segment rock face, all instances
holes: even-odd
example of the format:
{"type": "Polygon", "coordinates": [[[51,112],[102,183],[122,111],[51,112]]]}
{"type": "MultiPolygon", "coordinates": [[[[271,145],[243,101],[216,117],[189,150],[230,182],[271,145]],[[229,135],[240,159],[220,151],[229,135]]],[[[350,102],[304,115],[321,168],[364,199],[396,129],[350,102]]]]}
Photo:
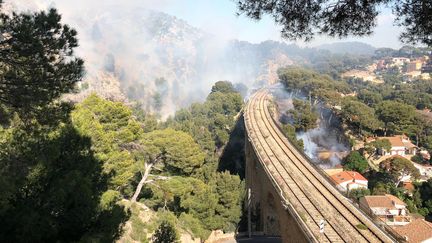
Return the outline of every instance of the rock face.
{"type": "MultiPolygon", "coordinates": [[[[101,5],[78,13],[64,7],[64,22],[78,30],[79,45],[76,54],[85,60],[86,74],[81,86],[81,93],[67,98],[78,102],[90,93],[95,92],[110,99],[136,101],[142,104],[144,109],[166,115],[172,114],[179,108],[204,99],[216,81],[225,80],[245,84],[249,89],[277,81],[276,70],[282,66],[304,61],[299,47],[278,42],[268,41],[258,44],[235,40],[229,41],[221,39],[218,33],[207,32],[190,26],[187,22],[164,13],[119,4],[117,7],[101,5]]],[[[22,10],[41,10],[50,7],[50,0],[25,0],[17,2],[8,0],[4,8],[10,11],[15,8],[22,10]]]]}
{"type": "Polygon", "coordinates": [[[221,80],[228,80],[233,82],[246,84],[250,88],[269,83],[274,83],[277,79],[276,70],[280,67],[293,63],[291,49],[300,48],[270,41],[259,44],[253,44],[241,41],[227,41],[218,38],[217,33],[208,33],[193,27],[184,21],[173,16],[141,8],[132,9],[122,6],[117,9],[100,7],[100,9],[84,12],[74,16],[71,24],[79,31],[80,46],[77,54],[83,57],[86,62],[87,75],[83,83],[89,83],[89,89],[77,97],[81,98],[94,91],[104,96],[121,100],[139,101],[146,110],[159,112],[163,114],[171,114],[176,110],[197,101],[201,101],[205,98],[214,82],[221,80]],[[107,88],[106,82],[111,83],[116,80],[119,85],[111,85],[107,88]]]}

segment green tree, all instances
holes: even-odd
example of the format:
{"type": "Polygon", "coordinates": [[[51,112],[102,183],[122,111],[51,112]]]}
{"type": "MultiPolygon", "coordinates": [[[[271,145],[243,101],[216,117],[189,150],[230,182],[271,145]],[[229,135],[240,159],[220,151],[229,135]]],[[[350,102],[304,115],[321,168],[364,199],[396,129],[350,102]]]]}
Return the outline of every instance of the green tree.
{"type": "Polygon", "coordinates": [[[347,155],[349,156],[345,157],[342,163],[343,166],[345,170],[351,170],[356,171],[362,173],[366,171],[368,167],[368,163],[366,159],[357,151],[352,151],[347,155]]]}
{"type": "Polygon", "coordinates": [[[296,92],[301,92],[308,97],[311,104],[316,104],[322,101],[330,103],[328,104],[336,103],[338,99],[329,101],[330,97],[331,99],[338,96],[342,93],[346,93],[350,92],[350,89],[345,83],[336,81],[327,75],[320,74],[314,71],[308,69],[296,67],[287,67],[278,70],[279,79],[285,86],[288,90],[296,92]]]}
{"type": "Polygon", "coordinates": [[[189,109],[182,109],[177,112],[173,122],[174,123],[168,125],[175,129],[184,131],[189,133],[194,137],[195,141],[201,145],[205,150],[213,154],[218,151],[228,142],[229,134],[234,127],[237,115],[238,115],[243,105],[243,101],[241,95],[233,89],[232,84],[226,81],[219,81],[213,86],[212,91],[208,96],[204,104],[193,103],[189,109]]]}
{"type": "Polygon", "coordinates": [[[219,196],[219,202],[216,209],[216,213],[222,217],[224,224],[223,229],[226,231],[231,232],[235,231],[237,225],[240,220],[241,212],[241,200],[243,196],[244,191],[242,189],[244,188],[241,181],[239,176],[232,175],[227,171],[225,172],[217,173],[215,178],[216,186],[216,191],[219,196]]]}
{"type": "Polygon", "coordinates": [[[385,171],[391,175],[393,179],[393,181],[396,186],[397,187],[403,178],[408,177],[406,176],[411,176],[412,180],[418,179],[420,176],[418,169],[414,166],[412,162],[402,157],[391,157],[391,158],[385,160],[385,161],[381,162],[380,166],[383,171],[385,171]]]}
{"type": "Polygon", "coordinates": [[[373,107],[377,104],[381,102],[383,98],[379,93],[368,90],[361,90],[358,95],[358,97],[362,102],[371,107],[373,107]]]}
{"type": "Polygon", "coordinates": [[[344,100],[342,108],[342,118],[347,122],[357,128],[360,135],[362,135],[363,130],[366,129],[372,132],[379,128],[380,122],[376,118],[374,113],[374,109],[369,107],[363,103],[355,100],[344,100]]]}
{"type": "Polygon", "coordinates": [[[297,130],[306,131],[310,129],[315,128],[317,125],[317,121],[318,117],[314,110],[312,109],[311,105],[307,102],[296,99],[293,99],[293,106],[295,107],[287,112],[292,116],[294,125],[297,130]]]}
{"type": "Polygon", "coordinates": [[[156,92],[156,94],[155,92],[152,98],[153,98],[153,107],[155,111],[160,111],[163,105],[163,102],[162,97],[160,93],[156,92]]]}
{"type": "Polygon", "coordinates": [[[217,81],[213,86],[211,90],[211,93],[217,92],[228,93],[236,92],[236,89],[235,91],[234,87],[231,82],[227,81],[217,81]]]}
{"type": "Polygon", "coordinates": [[[196,144],[191,136],[183,132],[170,129],[166,129],[164,130],[157,130],[143,135],[140,141],[140,144],[130,144],[135,154],[138,169],[141,175],[141,178],[130,201],[136,201],[153,168],[160,164],[165,167],[164,169],[174,175],[190,175],[198,168],[202,166],[206,155],[201,151],[200,147],[196,144]]]}
{"type": "Polygon", "coordinates": [[[33,128],[31,133],[28,127],[24,128],[17,126],[9,129],[0,135],[0,164],[2,168],[0,172],[2,193],[0,197],[0,216],[5,224],[0,230],[0,242],[27,242],[78,241],[86,235],[90,237],[92,233],[110,241],[119,235],[118,227],[126,218],[125,212],[116,206],[100,207],[100,199],[106,189],[108,176],[102,172],[101,163],[94,156],[89,138],[81,136],[72,125],[68,124],[53,128],[47,129],[33,128]],[[114,215],[109,221],[103,220],[106,215],[114,215]]]}
{"type": "Polygon", "coordinates": [[[367,196],[371,194],[369,189],[353,189],[348,192],[349,199],[350,198],[358,202],[361,197],[367,196]]]}
{"type": "Polygon", "coordinates": [[[292,144],[293,143],[299,150],[303,151],[304,149],[303,139],[297,139],[296,136],[295,127],[289,124],[283,124],[282,127],[282,131],[292,144]]]}
{"type": "Polygon", "coordinates": [[[385,124],[385,128],[384,133],[385,131],[385,135],[389,129],[395,132],[400,132],[404,130],[407,126],[411,124],[415,116],[415,108],[409,105],[402,103],[394,101],[384,101],[377,105],[376,113],[379,119],[385,124]]]}
{"type": "Polygon", "coordinates": [[[432,179],[430,179],[427,181],[422,183],[419,188],[420,190],[420,194],[423,201],[431,200],[432,198],[432,179]]]}
{"type": "Polygon", "coordinates": [[[112,102],[99,97],[93,94],[81,103],[77,105],[71,115],[73,124],[80,133],[91,138],[93,143],[93,147],[96,157],[103,162],[104,173],[113,174],[113,176],[110,180],[111,188],[123,191],[134,177],[136,165],[133,155],[127,150],[125,146],[130,143],[138,140],[143,132],[139,123],[133,118],[131,109],[120,102],[112,102]]]}
{"type": "Polygon", "coordinates": [[[390,151],[392,146],[391,145],[390,141],[387,139],[381,139],[365,144],[365,149],[368,153],[369,154],[368,159],[373,156],[378,152],[376,151],[385,151],[389,152],[390,151]]]}
{"type": "Polygon", "coordinates": [[[46,12],[26,14],[1,15],[1,32],[5,37],[0,40],[1,51],[0,56],[0,103],[20,113],[21,118],[31,117],[36,113],[43,111],[42,107],[46,107],[63,94],[73,90],[76,83],[82,79],[83,69],[83,61],[74,56],[74,48],[79,44],[76,38],[77,32],[66,25],[60,23],[61,17],[54,8],[46,12]]]}
{"type": "Polygon", "coordinates": [[[153,242],[158,243],[173,243],[178,242],[178,238],[179,238],[177,231],[173,225],[167,221],[163,221],[159,226],[152,238],[153,242]]]}
{"type": "Polygon", "coordinates": [[[432,45],[432,36],[431,20],[428,18],[432,9],[432,5],[422,0],[400,0],[402,1],[388,0],[356,1],[338,1],[336,2],[328,0],[320,1],[305,1],[301,2],[277,0],[238,0],[237,3],[239,14],[244,14],[249,17],[254,19],[259,20],[265,15],[270,15],[277,24],[282,26],[282,37],[292,40],[302,39],[307,40],[312,39],[314,35],[321,34],[325,34],[334,37],[346,37],[352,35],[359,36],[363,36],[371,34],[373,29],[376,25],[376,19],[380,12],[380,8],[383,3],[388,5],[396,15],[395,24],[404,28],[401,36],[401,40],[409,43],[420,43],[428,45],[432,45]]]}
{"type": "Polygon", "coordinates": [[[70,106],[57,101],[61,95],[72,90],[76,82],[82,79],[83,61],[73,56],[73,49],[77,46],[76,31],[60,23],[60,16],[54,9],[48,12],[2,15],[0,27],[2,32],[0,58],[0,108],[12,113],[10,121],[0,124],[0,187],[2,191],[0,198],[0,216],[5,224],[0,230],[0,242],[54,242],[79,241],[85,238],[106,241],[114,241],[119,234],[119,229],[126,216],[124,211],[105,197],[108,175],[103,173],[99,159],[94,155],[91,140],[78,132],[69,120],[70,106]],[[103,197],[104,207],[100,202],[103,197]],[[106,220],[109,214],[111,220],[106,220]]]}
{"type": "Polygon", "coordinates": [[[432,214],[432,181],[430,178],[429,180],[421,183],[416,184],[416,188],[410,200],[408,201],[412,201],[406,204],[415,210],[412,212],[417,212],[422,215],[428,218],[430,218],[432,214]]]}
{"type": "Polygon", "coordinates": [[[390,190],[389,189],[389,184],[387,184],[382,182],[378,182],[373,188],[372,190],[372,194],[375,195],[383,195],[388,194],[390,190]]]}

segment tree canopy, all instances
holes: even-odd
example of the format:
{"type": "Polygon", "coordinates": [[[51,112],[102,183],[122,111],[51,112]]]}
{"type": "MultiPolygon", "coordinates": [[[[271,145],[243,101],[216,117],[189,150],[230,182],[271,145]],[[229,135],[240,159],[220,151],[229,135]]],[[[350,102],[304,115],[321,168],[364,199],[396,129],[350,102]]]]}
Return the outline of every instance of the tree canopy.
{"type": "Polygon", "coordinates": [[[382,162],[381,161],[380,167],[391,175],[396,186],[398,186],[401,180],[405,177],[409,176],[414,179],[418,179],[420,176],[418,169],[414,166],[412,162],[407,159],[406,159],[402,157],[396,156],[388,159],[382,162]]]}
{"type": "Polygon", "coordinates": [[[344,169],[349,170],[357,171],[358,172],[363,173],[367,170],[368,166],[368,163],[366,159],[357,151],[353,151],[349,153],[347,157],[346,156],[342,162],[344,169]]]}
{"type": "Polygon", "coordinates": [[[60,15],[54,10],[44,13],[1,15],[0,66],[0,109],[4,109],[11,116],[2,118],[0,125],[0,187],[2,191],[0,198],[0,217],[5,225],[0,228],[0,242],[46,242],[93,241],[112,242],[119,236],[121,227],[129,215],[117,203],[117,194],[108,189],[109,173],[105,173],[100,160],[93,149],[93,141],[87,136],[80,133],[72,123],[69,116],[71,106],[63,103],[58,99],[61,95],[72,90],[75,84],[82,76],[82,60],[73,55],[73,49],[77,46],[76,31],[60,23],[60,15]]]}
{"type": "Polygon", "coordinates": [[[265,15],[270,15],[277,24],[282,26],[281,34],[285,38],[292,40],[296,40],[301,39],[308,40],[312,39],[315,35],[322,34],[340,38],[352,35],[359,36],[363,36],[371,34],[377,22],[376,20],[383,7],[391,8],[396,16],[395,24],[404,28],[400,37],[402,41],[409,43],[419,43],[432,46],[432,21],[430,18],[432,11],[432,5],[429,1],[419,0],[381,0],[361,1],[357,0],[351,1],[333,1],[329,0],[297,1],[275,0],[237,0],[238,14],[244,14],[250,18],[259,20],[265,15]]]}
{"type": "Polygon", "coordinates": [[[369,107],[365,104],[356,100],[352,100],[348,99],[343,101],[342,111],[341,115],[344,120],[358,129],[358,130],[361,135],[364,129],[372,132],[378,129],[380,125],[380,121],[376,118],[374,109],[369,107]]]}
{"type": "Polygon", "coordinates": [[[73,90],[77,82],[81,80],[83,71],[83,60],[74,56],[74,48],[78,46],[78,42],[76,38],[77,32],[68,26],[60,23],[61,17],[54,8],[46,12],[41,12],[29,14],[0,15],[0,30],[3,36],[0,41],[0,68],[1,72],[0,79],[0,102],[13,109],[20,112],[22,117],[40,111],[41,107],[46,106],[61,95],[73,90]]]}
{"type": "Polygon", "coordinates": [[[386,131],[389,130],[395,132],[401,132],[411,123],[415,116],[415,108],[409,105],[395,101],[384,101],[378,104],[376,110],[377,115],[380,120],[384,122],[386,131]]]}
{"type": "Polygon", "coordinates": [[[171,223],[167,221],[163,221],[159,226],[153,236],[153,242],[158,243],[173,243],[178,242],[178,238],[179,238],[178,234],[175,228],[171,223]]]}
{"type": "Polygon", "coordinates": [[[76,106],[71,116],[74,126],[84,135],[92,138],[95,154],[103,163],[104,172],[109,173],[113,175],[110,181],[113,189],[123,189],[134,176],[136,166],[134,158],[128,151],[124,149],[124,145],[134,141],[138,140],[143,132],[141,127],[137,121],[133,118],[131,110],[123,104],[119,102],[112,102],[101,98],[95,95],[91,95],[85,100],[76,106]]]}
{"type": "Polygon", "coordinates": [[[317,122],[318,116],[311,106],[309,102],[304,101],[296,99],[293,99],[293,109],[292,109],[286,112],[292,116],[294,126],[297,130],[306,131],[310,129],[314,128],[317,126],[317,122]]]}

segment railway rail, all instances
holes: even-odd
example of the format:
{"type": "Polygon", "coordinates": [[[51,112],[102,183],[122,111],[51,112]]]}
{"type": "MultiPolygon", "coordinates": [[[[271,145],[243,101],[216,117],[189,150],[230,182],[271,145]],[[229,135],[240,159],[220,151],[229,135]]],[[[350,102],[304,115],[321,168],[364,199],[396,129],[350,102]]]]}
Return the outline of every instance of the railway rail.
{"type": "Polygon", "coordinates": [[[257,156],[262,164],[264,169],[279,193],[283,203],[293,208],[300,225],[310,235],[310,240],[321,242],[394,242],[394,239],[386,234],[365,215],[355,207],[320,173],[316,169],[288,140],[280,130],[274,118],[269,111],[269,93],[265,90],[259,90],[250,100],[245,111],[245,122],[248,135],[257,156]],[[319,229],[324,219],[325,223],[324,232],[319,229]]]}

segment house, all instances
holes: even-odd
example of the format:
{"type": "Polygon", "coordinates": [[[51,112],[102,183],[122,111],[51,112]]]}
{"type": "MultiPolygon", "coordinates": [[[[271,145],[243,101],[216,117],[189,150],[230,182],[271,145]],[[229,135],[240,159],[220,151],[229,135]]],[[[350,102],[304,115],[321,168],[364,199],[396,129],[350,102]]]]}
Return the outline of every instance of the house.
{"type": "Polygon", "coordinates": [[[397,135],[399,136],[385,137],[381,137],[377,139],[386,139],[390,141],[391,147],[390,151],[389,151],[382,150],[378,152],[382,155],[398,155],[402,156],[411,155],[415,155],[416,153],[417,148],[409,139],[409,138],[403,135],[397,135]]]}
{"type": "Polygon", "coordinates": [[[431,178],[432,178],[432,165],[428,164],[420,164],[413,162],[413,165],[419,170],[420,176],[420,181],[425,181],[431,178]]]}
{"type": "Polygon", "coordinates": [[[412,61],[408,63],[407,62],[406,68],[406,72],[408,73],[416,71],[421,71],[422,65],[423,64],[422,61],[418,60],[413,60],[415,61],[412,61]]]}
{"type": "Polygon", "coordinates": [[[421,243],[432,242],[432,223],[429,222],[423,219],[419,218],[414,220],[410,223],[406,225],[398,227],[394,227],[394,229],[400,236],[404,237],[407,242],[412,243],[421,243]]]}
{"type": "Polygon", "coordinates": [[[431,157],[429,152],[426,150],[421,150],[417,153],[425,160],[430,160],[431,157]]]}
{"type": "Polygon", "coordinates": [[[408,210],[406,209],[406,205],[403,201],[398,198],[394,196],[389,194],[383,195],[365,196],[359,199],[360,208],[367,213],[378,218],[384,222],[388,225],[405,225],[411,222],[411,218],[408,214],[408,210]]]}
{"type": "Polygon", "coordinates": [[[404,64],[410,62],[410,59],[409,58],[401,57],[395,57],[391,59],[391,64],[394,66],[402,67],[404,64]]]}
{"type": "Polygon", "coordinates": [[[349,191],[353,189],[367,189],[368,187],[368,180],[361,175],[360,173],[353,171],[343,171],[338,173],[337,173],[330,176],[330,177],[335,184],[338,189],[345,192],[349,191]]]}
{"type": "Polygon", "coordinates": [[[380,59],[382,60],[378,60],[376,65],[376,69],[378,70],[382,70],[387,69],[387,64],[388,64],[386,60],[384,59],[380,59]]]}

